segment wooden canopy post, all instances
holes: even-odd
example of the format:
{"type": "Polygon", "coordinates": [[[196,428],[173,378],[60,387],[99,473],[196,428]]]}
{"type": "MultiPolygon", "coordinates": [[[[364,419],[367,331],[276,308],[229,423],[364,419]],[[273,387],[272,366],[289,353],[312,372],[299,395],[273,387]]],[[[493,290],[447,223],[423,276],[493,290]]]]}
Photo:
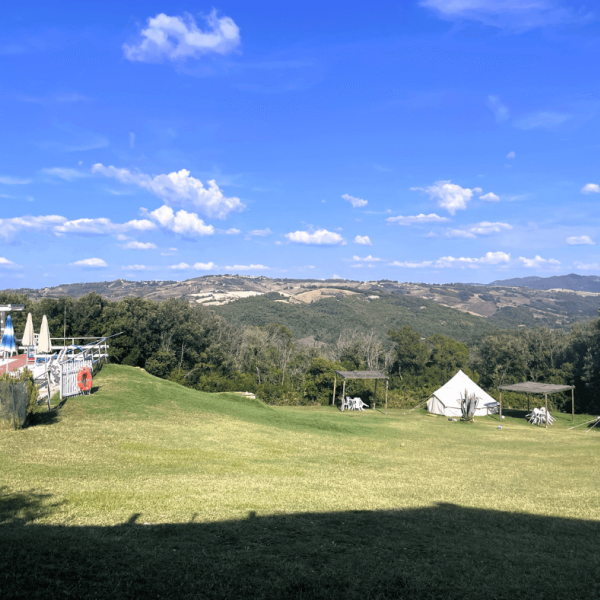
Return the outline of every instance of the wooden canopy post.
{"type": "Polygon", "coordinates": [[[548,403],[547,394],[544,394],[545,400],[546,421],[546,430],[548,427],[549,416],[548,413],[548,403]]]}
{"type": "Polygon", "coordinates": [[[502,418],[502,391],[500,391],[499,406],[499,413],[500,421],[502,418]]]}
{"type": "Polygon", "coordinates": [[[335,397],[336,391],[337,375],[334,375],[334,383],[333,390],[332,405],[335,406],[335,397]]]}
{"type": "Polygon", "coordinates": [[[341,410],[343,411],[344,404],[345,400],[345,387],[346,379],[344,378],[343,382],[343,386],[342,399],[341,410]]]}
{"type": "Polygon", "coordinates": [[[377,397],[377,385],[378,381],[379,380],[375,379],[374,393],[373,410],[375,410],[377,397]]]}
{"type": "Polygon", "coordinates": [[[527,394],[527,404],[528,408],[527,409],[529,413],[530,411],[530,396],[531,395],[527,394]]]}
{"type": "Polygon", "coordinates": [[[387,415],[388,396],[388,386],[389,380],[386,379],[386,383],[385,400],[385,414],[387,415]]]}
{"type": "Polygon", "coordinates": [[[571,390],[572,394],[572,421],[574,421],[574,386],[571,390]]]}

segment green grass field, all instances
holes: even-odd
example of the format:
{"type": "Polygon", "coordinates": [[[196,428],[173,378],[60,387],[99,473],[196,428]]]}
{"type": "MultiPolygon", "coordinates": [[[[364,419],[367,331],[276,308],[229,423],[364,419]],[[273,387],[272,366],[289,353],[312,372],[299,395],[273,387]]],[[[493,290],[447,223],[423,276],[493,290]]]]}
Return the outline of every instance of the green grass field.
{"type": "MultiPolygon", "coordinates": [[[[561,415],[549,430],[528,425],[522,418],[506,417],[499,431],[497,417],[480,418],[473,424],[457,423],[421,412],[343,412],[327,407],[272,407],[226,394],[205,394],[152,377],[138,369],[108,365],[95,380],[97,389],[92,396],[73,398],[24,431],[0,430],[0,598],[65,598],[445,598],[590,598],[600,596],[599,562],[600,516],[600,432],[583,426],[569,432],[570,416],[561,415]]],[[[576,415],[576,424],[590,418],[576,415]]]]}

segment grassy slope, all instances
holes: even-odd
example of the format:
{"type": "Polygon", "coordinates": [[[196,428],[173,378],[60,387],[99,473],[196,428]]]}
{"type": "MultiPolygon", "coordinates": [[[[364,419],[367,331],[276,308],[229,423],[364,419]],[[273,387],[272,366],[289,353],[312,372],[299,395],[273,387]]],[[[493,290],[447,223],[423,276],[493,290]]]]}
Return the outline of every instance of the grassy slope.
{"type": "Polygon", "coordinates": [[[288,304],[276,301],[270,295],[239,300],[221,307],[212,307],[231,322],[239,326],[263,326],[275,322],[286,325],[297,338],[313,335],[322,341],[331,342],[337,340],[339,333],[345,329],[374,330],[384,338],[390,329],[409,325],[426,337],[438,332],[461,341],[467,341],[495,330],[496,326],[489,323],[486,319],[443,306],[431,301],[407,296],[383,296],[371,303],[356,297],[341,299],[325,299],[308,305],[288,304]]]}
{"type": "Polygon", "coordinates": [[[340,413],[333,408],[272,408],[225,394],[211,395],[189,390],[128,367],[107,366],[96,380],[100,390],[92,396],[70,399],[52,421],[18,432],[0,431],[0,480],[4,486],[0,500],[0,597],[17,597],[26,591],[33,597],[149,597],[390,598],[394,597],[469,598],[563,598],[592,597],[600,592],[595,566],[599,560],[600,506],[598,482],[600,432],[566,428],[572,424],[563,415],[549,431],[507,417],[500,432],[495,418],[480,419],[472,426],[421,413],[340,413]],[[541,561],[551,571],[551,578],[540,577],[541,561]]]}

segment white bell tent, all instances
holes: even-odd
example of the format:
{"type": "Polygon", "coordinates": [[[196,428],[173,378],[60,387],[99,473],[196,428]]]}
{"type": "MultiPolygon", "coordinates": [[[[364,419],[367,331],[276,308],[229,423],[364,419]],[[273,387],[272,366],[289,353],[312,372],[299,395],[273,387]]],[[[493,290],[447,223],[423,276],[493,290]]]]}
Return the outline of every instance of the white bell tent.
{"type": "Polygon", "coordinates": [[[461,417],[461,397],[464,397],[466,393],[470,395],[474,393],[478,401],[475,413],[475,416],[483,416],[497,412],[499,403],[483,390],[474,382],[460,369],[457,374],[444,385],[433,393],[427,402],[427,410],[432,413],[443,415],[450,417],[461,417]]]}

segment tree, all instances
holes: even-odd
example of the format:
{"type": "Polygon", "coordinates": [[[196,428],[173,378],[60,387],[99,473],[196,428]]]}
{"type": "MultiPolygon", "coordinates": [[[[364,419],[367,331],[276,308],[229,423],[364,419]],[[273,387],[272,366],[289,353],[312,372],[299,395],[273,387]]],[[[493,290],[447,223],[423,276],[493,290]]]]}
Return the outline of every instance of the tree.
{"type": "Polygon", "coordinates": [[[421,341],[421,337],[419,333],[413,330],[410,326],[406,325],[399,330],[390,330],[388,335],[394,343],[396,355],[392,370],[400,375],[401,379],[406,374],[418,377],[424,370],[430,355],[429,347],[421,341]]]}

